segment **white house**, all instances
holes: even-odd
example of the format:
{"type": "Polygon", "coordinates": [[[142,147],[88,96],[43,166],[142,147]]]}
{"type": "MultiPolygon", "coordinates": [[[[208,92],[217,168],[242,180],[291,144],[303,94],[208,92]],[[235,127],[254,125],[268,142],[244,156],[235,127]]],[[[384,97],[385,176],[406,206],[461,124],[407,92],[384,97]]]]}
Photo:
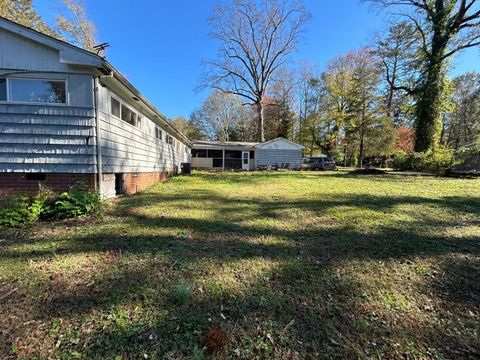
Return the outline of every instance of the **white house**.
{"type": "Polygon", "coordinates": [[[243,142],[226,142],[196,141],[192,143],[192,168],[221,169],[236,169],[249,170],[275,168],[280,168],[299,169],[301,165],[303,146],[282,138],[278,138],[261,143],[243,142]]]}

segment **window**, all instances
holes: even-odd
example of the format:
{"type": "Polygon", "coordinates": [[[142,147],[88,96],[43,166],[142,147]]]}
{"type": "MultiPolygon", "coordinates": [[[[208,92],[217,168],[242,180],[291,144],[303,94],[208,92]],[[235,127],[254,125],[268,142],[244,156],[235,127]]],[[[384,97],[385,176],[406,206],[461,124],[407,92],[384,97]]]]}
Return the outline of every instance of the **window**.
{"type": "Polygon", "coordinates": [[[137,115],[137,120],[136,125],[139,129],[140,128],[142,127],[141,123],[142,125],[142,117],[139,115],[137,115]]]}
{"type": "Polygon", "coordinates": [[[0,101],[7,101],[7,86],[6,79],[1,79],[0,77],[0,101]]]}
{"type": "Polygon", "coordinates": [[[156,139],[162,140],[162,132],[160,128],[156,127],[155,128],[155,135],[156,139]]]}
{"type": "Polygon", "coordinates": [[[135,113],[126,106],[122,104],[121,107],[121,119],[129,123],[134,126],[135,126],[136,120],[136,113],[135,113]]]}
{"type": "Polygon", "coordinates": [[[120,102],[116,99],[112,97],[111,98],[111,114],[119,118],[120,118],[120,102]]]}
{"type": "Polygon", "coordinates": [[[170,145],[175,145],[175,139],[171,136],[167,134],[166,135],[166,139],[165,141],[170,145]]]}
{"type": "Polygon", "coordinates": [[[52,80],[26,79],[9,79],[10,85],[10,93],[12,101],[24,102],[47,103],[55,103],[66,104],[66,81],[52,80]]]}

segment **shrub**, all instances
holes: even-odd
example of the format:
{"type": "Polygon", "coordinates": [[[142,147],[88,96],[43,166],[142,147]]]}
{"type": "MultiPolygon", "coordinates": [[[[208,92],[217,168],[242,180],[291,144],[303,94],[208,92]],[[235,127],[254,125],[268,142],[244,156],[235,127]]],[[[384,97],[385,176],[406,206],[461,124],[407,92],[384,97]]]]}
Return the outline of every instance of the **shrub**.
{"type": "Polygon", "coordinates": [[[76,187],[72,187],[68,192],[62,193],[46,201],[42,214],[42,218],[56,218],[61,219],[73,217],[77,217],[83,215],[90,214],[94,212],[99,211],[101,202],[98,194],[76,187]]]}
{"type": "Polygon", "coordinates": [[[412,155],[402,151],[400,151],[390,160],[389,165],[393,168],[397,170],[401,170],[403,171],[412,169],[412,155]]]}
{"type": "Polygon", "coordinates": [[[41,188],[39,192],[36,196],[28,196],[24,195],[11,197],[0,209],[0,226],[16,227],[20,225],[34,222],[40,219],[56,218],[60,219],[101,212],[101,200],[97,194],[83,189],[73,187],[67,192],[60,194],[56,194],[46,188],[41,188]]]}
{"type": "Polygon", "coordinates": [[[448,168],[452,166],[454,159],[454,151],[446,148],[437,148],[437,149],[424,152],[417,152],[410,155],[406,153],[402,152],[397,153],[391,161],[390,164],[394,169],[406,171],[410,170],[415,171],[426,172],[436,174],[444,174],[448,168]]]}
{"type": "Polygon", "coordinates": [[[28,223],[34,222],[39,219],[44,204],[42,200],[38,199],[33,199],[27,196],[22,195],[20,196],[15,196],[9,199],[0,210],[0,226],[6,226],[13,227],[28,223]]]}
{"type": "Polygon", "coordinates": [[[458,150],[455,154],[455,163],[452,169],[453,172],[464,173],[469,173],[476,174],[480,173],[480,137],[476,142],[468,146],[462,148],[458,150]]]}

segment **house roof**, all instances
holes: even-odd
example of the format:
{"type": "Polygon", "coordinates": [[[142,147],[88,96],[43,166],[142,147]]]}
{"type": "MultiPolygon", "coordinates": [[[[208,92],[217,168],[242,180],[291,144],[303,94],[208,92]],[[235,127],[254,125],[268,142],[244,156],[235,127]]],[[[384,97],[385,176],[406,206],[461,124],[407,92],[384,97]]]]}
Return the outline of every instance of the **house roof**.
{"type": "Polygon", "coordinates": [[[215,150],[221,149],[232,150],[252,150],[260,143],[252,142],[231,142],[209,141],[194,141],[192,144],[192,148],[197,149],[210,149],[215,150]]]}
{"type": "Polygon", "coordinates": [[[257,148],[262,148],[269,145],[270,144],[272,144],[276,142],[284,142],[288,144],[293,147],[300,149],[304,149],[305,147],[292,141],[286,139],[282,137],[277,137],[277,138],[261,143],[260,142],[257,146],[257,148]]]}
{"type": "Polygon", "coordinates": [[[171,132],[175,134],[187,143],[191,145],[191,141],[184,135],[169,123],[166,116],[162,113],[145,97],[111,64],[105,58],[94,53],[69,43],[12,21],[0,16],[0,27],[55,49],[59,50],[60,56],[60,61],[67,64],[72,64],[92,67],[102,74],[111,74],[136,97],[144,103],[146,107],[155,114],[157,118],[151,120],[167,127],[171,132]]]}
{"type": "Polygon", "coordinates": [[[282,141],[296,148],[300,149],[304,149],[304,146],[301,145],[280,137],[274,139],[264,142],[231,142],[209,141],[194,141],[192,144],[192,148],[197,149],[215,149],[238,150],[253,150],[267,146],[273,143],[282,141]]]}

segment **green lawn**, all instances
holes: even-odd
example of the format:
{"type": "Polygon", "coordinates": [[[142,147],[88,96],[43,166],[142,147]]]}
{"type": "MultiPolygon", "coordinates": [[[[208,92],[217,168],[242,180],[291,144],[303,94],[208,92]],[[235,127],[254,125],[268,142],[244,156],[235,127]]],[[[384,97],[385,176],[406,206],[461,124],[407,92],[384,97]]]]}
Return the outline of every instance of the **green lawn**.
{"type": "Polygon", "coordinates": [[[188,177],[176,177],[141,194],[116,200],[103,218],[46,223],[19,230],[3,230],[0,239],[0,358],[170,359],[233,358],[305,359],[313,358],[476,358],[480,355],[480,181],[389,174],[377,176],[350,175],[341,171],[328,173],[197,173],[188,177]]]}

